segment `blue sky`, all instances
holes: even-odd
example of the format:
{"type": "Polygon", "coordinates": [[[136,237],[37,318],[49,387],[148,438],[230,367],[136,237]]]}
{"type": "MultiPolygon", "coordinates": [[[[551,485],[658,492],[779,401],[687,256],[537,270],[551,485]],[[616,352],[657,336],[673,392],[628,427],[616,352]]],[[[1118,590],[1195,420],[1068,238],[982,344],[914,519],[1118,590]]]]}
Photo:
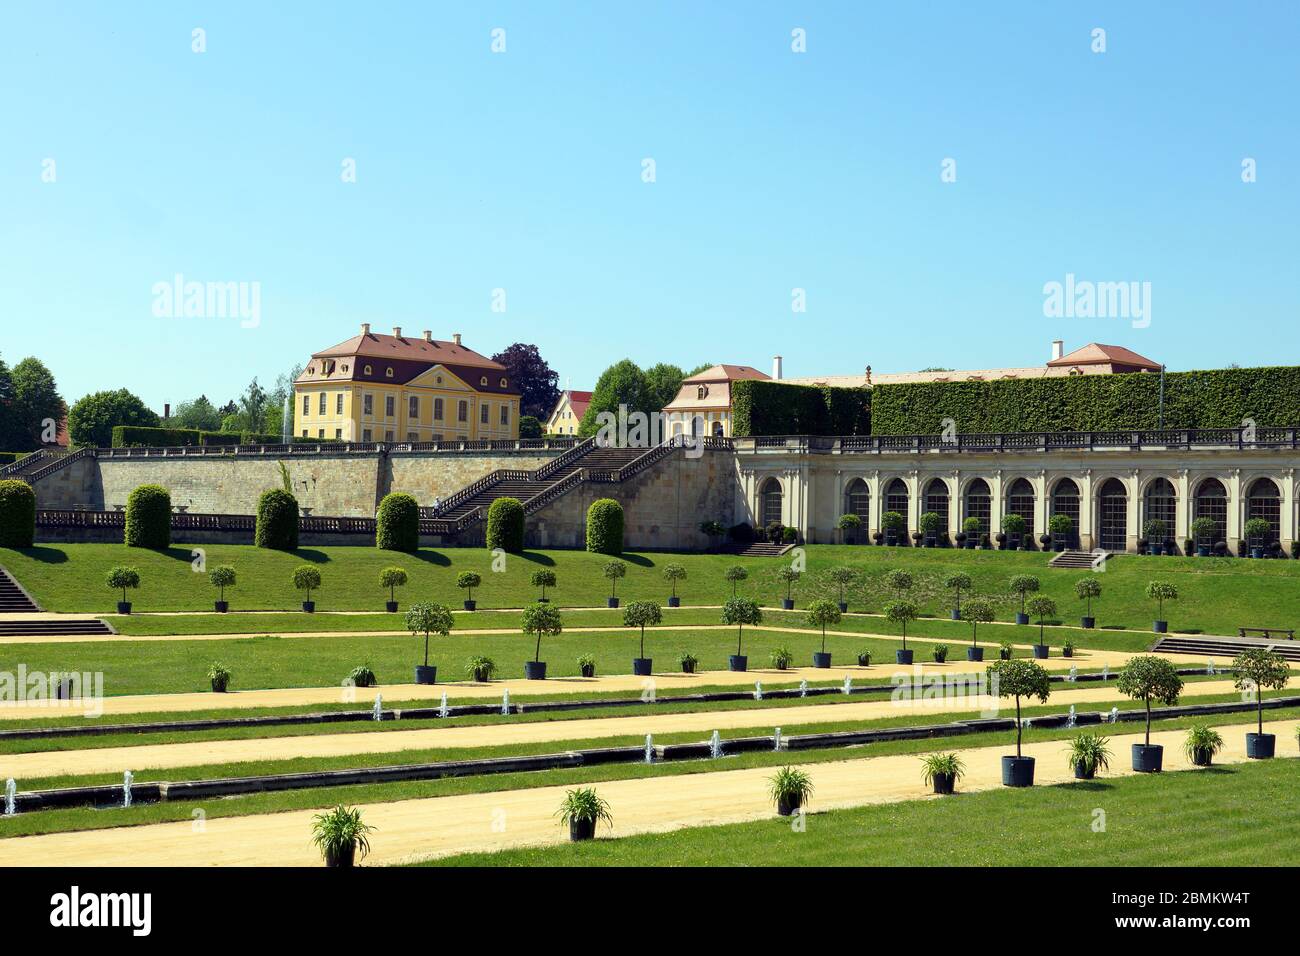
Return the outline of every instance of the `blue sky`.
{"type": "Polygon", "coordinates": [[[1295,362],[1298,275],[1300,4],[1277,3],[526,3],[438,4],[11,4],[0,10],[0,310],[5,361],[36,353],[52,367],[69,401],[91,390],[128,386],[158,408],[203,394],[220,401],[355,333],[358,323],[451,335],[488,354],[513,341],[536,342],[564,380],[586,388],[612,360],[747,363],[766,369],[779,351],[789,376],[1042,363],[1052,341],[1121,343],[1176,369],[1295,362]],[[1042,285],[1065,278],[1152,283],[1151,326],[1138,329],[1125,319],[1045,318],[1042,285]],[[261,283],[261,324],[245,329],[237,319],[155,317],[153,287],[179,273],[194,281],[261,283]],[[807,53],[791,52],[793,29],[806,30],[807,53]],[[1242,183],[1241,161],[1255,159],[1258,181],[1242,183]],[[807,312],[791,312],[794,288],[806,289],[807,312]],[[940,182],[944,159],[956,160],[957,182],[940,182]],[[1091,52],[1095,27],[1106,29],[1106,53],[1091,52]],[[506,52],[492,53],[492,29],[505,29],[506,52]],[[194,28],[206,31],[206,53],[191,51],[194,28]],[[506,312],[492,312],[493,289],[506,290],[506,312]],[[340,181],[346,158],[356,161],[356,183],[340,181]],[[642,182],[643,159],[655,160],[656,182],[642,182]],[[45,160],[54,159],[55,182],[42,182],[45,160]]]}

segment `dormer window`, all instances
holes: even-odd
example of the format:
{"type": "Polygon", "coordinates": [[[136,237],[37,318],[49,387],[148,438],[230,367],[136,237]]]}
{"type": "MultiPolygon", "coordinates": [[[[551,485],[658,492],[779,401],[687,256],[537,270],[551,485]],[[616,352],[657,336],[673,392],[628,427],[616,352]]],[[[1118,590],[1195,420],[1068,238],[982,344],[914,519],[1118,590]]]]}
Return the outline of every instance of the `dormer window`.
{"type": "Polygon", "coordinates": [[[372,365],[366,364],[363,370],[364,374],[368,376],[372,374],[372,365]]]}
{"type": "Polygon", "coordinates": [[[706,385],[701,385],[697,387],[697,400],[704,400],[708,395],[708,389],[706,385]]]}
{"type": "Polygon", "coordinates": [[[480,379],[480,386],[485,388],[488,384],[488,380],[487,376],[482,376],[480,379]]]}
{"type": "Polygon", "coordinates": [[[387,378],[393,378],[394,374],[394,371],[392,367],[388,367],[385,372],[387,378]]]}
{"type": "Polygon", "coordinates": [[[508,380],[503,376],[500,380],[500,388],[504,388],[508,387],[508,380]]]}

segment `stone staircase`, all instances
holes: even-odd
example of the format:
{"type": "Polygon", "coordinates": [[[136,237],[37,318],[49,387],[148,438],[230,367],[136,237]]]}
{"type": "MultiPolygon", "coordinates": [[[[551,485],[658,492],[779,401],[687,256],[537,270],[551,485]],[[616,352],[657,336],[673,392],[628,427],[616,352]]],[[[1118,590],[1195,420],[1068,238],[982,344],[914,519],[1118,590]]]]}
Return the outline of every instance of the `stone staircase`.
{"type": "Polygon", "coordinates": [[[794,547],[793,543],[754,542],[728,549],[726,553],[745,557],[774,557],[783,555],[794,547]]]}
{"type": "Polygon", "coordinates": [[[1093,552],[1078,550],[1067,550],[1056,554],[1049,562],[1049,566],[1055,568],[1078,569],[1088,570],[1092,568],[1099,557],[1104,562],[1112,555],[1108,552],[1093,552]]]}
{"type": "Polygon", "coordinates": [[[1163,653],[1195,655],[1200,657],[1215,656],[1235,657],[1246,649],[1261,647],[1273,650],[1286,660],[1300,662],[1300,641],[1271,641],[1259,639],[1216,636],[1174,635],[1160,637],[1150,650],[1163,653]]]}
{"type": "Polygon", "coordinates": [[[41,609],[22,588],[6,569],[0,567],[0,614],[25,613],[39,612],[41,609]]]}
{"type": "Polygon", "coordinates": [[[8,637],[97,636],[111,636],[116,633],[102,620],[91,618],[81,618],[44,617],[38,618],[0,620],[0,638],[8,637]]]}

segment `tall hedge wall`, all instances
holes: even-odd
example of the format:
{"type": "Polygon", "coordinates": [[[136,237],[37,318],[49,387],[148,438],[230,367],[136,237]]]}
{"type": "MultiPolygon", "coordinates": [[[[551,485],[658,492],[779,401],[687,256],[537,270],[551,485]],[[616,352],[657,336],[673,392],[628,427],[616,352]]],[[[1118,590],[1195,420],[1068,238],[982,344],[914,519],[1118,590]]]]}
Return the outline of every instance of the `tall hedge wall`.
{"type": "MultiPolygon", "coordinates": [[[[1046,431],[1082,431],[1158,427],[1159,375],[1136,373],[1037,379],[1013,379],[983,382],[920,383],[875,386],[870,407],[872,433],[881,435],[932,434],[940,432],[942,418],[953,418],[959,433],[1046,431]]],[[[1300,367],[1267,367],[1167,373],[1165,377],[1164,422],[1166,428],[1239,427],[1247,417],[1260,426],[1300,426],[1300,367]]]]}
{"type": "Polygon", "coordinates": [[[736,437],[771,435],[863,435],[871,433],[872,395],[870,389],[801,385],[762,380],[742,380],[731,383],[732,403],[732,434],[736,437]]]}

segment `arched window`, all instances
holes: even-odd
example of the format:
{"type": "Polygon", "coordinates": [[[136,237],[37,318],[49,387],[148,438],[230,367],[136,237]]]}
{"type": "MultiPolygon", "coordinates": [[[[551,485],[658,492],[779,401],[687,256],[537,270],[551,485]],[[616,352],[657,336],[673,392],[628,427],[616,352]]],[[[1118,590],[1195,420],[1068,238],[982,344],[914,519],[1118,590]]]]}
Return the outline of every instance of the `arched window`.
{"type": "Polygon", "coordinates": [[[896,478],[888,484],[885,494],[885,511],[891,511],[900,513],[906,519],[908,515],[910,498],[906,484],[902,479],[896,478]]]}
{"type": "Polygon", "coordinates": [[[1171,482],[1162,477],[1155,480],[1148,485],[1145,495],[1145,511],[1142,529],[1143,535],[1157,545],[1174,537],[1176,524],[1177,502],[1175,490],[1171,482]],[[1149,526],[1151,521],[1160,521],[1163,527],[1158,541],[1149,526]]]}
{"type": "Polygon", "coordinates": [[[1108,551],[1124,551],[1127,547],[1127,492],[1122,482],[1115,478],[1110,478],[1102,486],[1098,494],[1099,543],[1101,548],[1108,551]]]}
{"type": "Polygon", "coordinates": [[[1070,518],[1072,525],[1067,542],[1068,546],[1076,546],[1079,526],[1080,502],[1080,493],[1077,485],[1072,479],[1063,478],[1056,483],[1051,496],[1051,512],[1053,516],[1060,514],[1070,518]]]}
{"type": "Polygon", "coordinates": [[[713,422],[712,433],[714,437],[724,437],[724,424],[720,421],[713,422]]]}
{"type": "Polygon", "coordinates": [[[870,490],[866,482],[860,478],[855,478],[850,482],[845,491],[844,513],[857,515],[862,521],[864,531],[869,525],[870,503],[870,490]]]}
{"type": "Polygon", "coordinates": [[[697,400],[704,400],[708,395],[708,388],[704,385],[697,386],[697,400]]]}
{"type": "Polygon", "coordinates": [[[948,485],[941,479],[936,478],[929,482],[926,488],[923,505],[923,513],[937,513],[942,521],[936,534],[941,539],[948,529],[949,503],[948,485]]]}
{"type": "Polygon", "coordinates": [[[1247,520],[1261,518],[1269,522],[1270,530],[1266,545],[1280,540],[1280,514],[1281,498],[1278,486],[1269,478],[1259,478],[1252,483],[1247,493],[1247,520]]]}
{"type": "Polygon", "coordinates": [[[980,521],[980,534],[988,534],[991,529],[991,493],[987,482],[981,478],[977,478],[968,485],[964,497],[964,503],[963,526],[967,519],[976,518],[980,521]]]}
{"type": "Polygon", "coordinates": [[[776,478],[768,478],[760,488],[760,513],[762,526],[766,527],[774,522],[783,523],[783,498],[781,484],[776,478]]]}
{"type": "Polygon", "coordinates": [[[1214,523],[1214,530],[1209,544],[1214,544],[1226,540],[1227,514],[1227,492],[1222,483],[1214,478],[1208,478],[1198,485],[1195,495],[1195,518],[1210,518],[1214,523]]]}
{"type": "Polygon", "coordinates": [[[1035,518],[1035,510],[1036,498],[1032,485],[1025,478],[1018,478],[1011,484],[1007,498],[1007,514],[1016,514],[1025,520],[1025,542],[1032,542],[1036,537],[1035,518]]]}

